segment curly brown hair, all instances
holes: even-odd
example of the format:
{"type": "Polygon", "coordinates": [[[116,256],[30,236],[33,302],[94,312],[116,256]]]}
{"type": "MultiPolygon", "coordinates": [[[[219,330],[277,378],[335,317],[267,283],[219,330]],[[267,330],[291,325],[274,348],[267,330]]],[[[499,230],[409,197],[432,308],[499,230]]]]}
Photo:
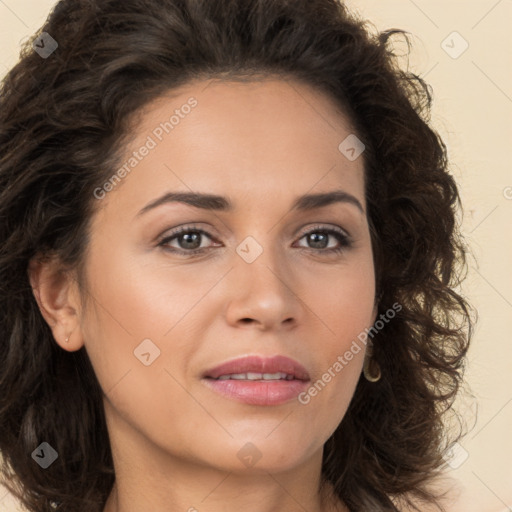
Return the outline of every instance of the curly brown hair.
{"type": "Polygon", "coordinates": [[[249,78],[274,75],[301,80],[330,95],[348,115],[366,149],[364,153],[365,187],[380,313],[397,301],[403,306],[391,323],[374,337],[373,355],[383,371],[381,380],[372,384],[361,377],[343,421],[325,444],[322,475],[352,511],[398,511],[398,504],[431,503],[444,510],[427,485],[442,469],[445,448],[463,435],[460,430],[449,438],[444,419],[462,385],[465,359],[474,326],[469,302],[455,290],[465,276],[467,250],[456,215],[461,207],[457,186],[449,172],[446,146],[430,125],[431,89],[417,74],[400,69],[391,44],[395,34],[409,38],[401,29],[377,32],[335,0],[61,0],[41,28],[59,42],[55,52],[43,59],[32,48],[38,34],[24,44],[18,61],[0,85],[0,450],[4,457],[2,473],[9,488],[29,511],[101,511],[114,483],[115,476],[100,387],[84,348],[72,353],[59,348],[38,307],[26,272],[31,258],[57,256],[64,270],[78,270],[79,284],[85,290],[83,275],[90,223],[98,205],[93,193],[118,167],[133,116],[161,94],[197,78],[249,78]],[[43,472],[29,456],[42,439],[50,440],[60,457],[43,472]]]}

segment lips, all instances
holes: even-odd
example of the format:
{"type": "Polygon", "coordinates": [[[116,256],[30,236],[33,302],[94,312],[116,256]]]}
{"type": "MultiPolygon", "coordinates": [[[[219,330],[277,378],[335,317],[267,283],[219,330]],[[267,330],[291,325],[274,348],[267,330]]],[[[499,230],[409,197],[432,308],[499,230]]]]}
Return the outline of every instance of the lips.
{"type": "Polygon", "coordinates": [[[301,364],[294,360],[285,356],[278,355],[273,357],[266,358],[258,356],[249,356],[229,361],[206,371],[202,377],[216,379],[222,376],[230,376],[244,374],[286,374],[285,380],[297,379],[296,380],[306,381],[310,379],[308,372],[301,364]]]}
{"type": "Polygon", "coordinates": [[[308,387],[310,379],[308,372],[301,364],[294,360],[284,356],[276,356],[268,358],[257,356],[248,356],[227,362],[206,371],[203,375],[201,380],[209,389],[227,399],[251,405],[266,406],[271,406],[283,404],[294,399],[308,387]]]}

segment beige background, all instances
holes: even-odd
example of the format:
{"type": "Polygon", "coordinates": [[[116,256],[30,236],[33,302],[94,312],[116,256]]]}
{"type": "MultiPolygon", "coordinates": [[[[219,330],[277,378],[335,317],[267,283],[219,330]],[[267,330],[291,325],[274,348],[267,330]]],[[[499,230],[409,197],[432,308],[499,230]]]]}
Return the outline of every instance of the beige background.
{"type": "MultiPolygon", "coordinates": [[[[476,257],[470,261],[470,274],[463,289],[479,312],[479,320],[469,358],[467,381],[477,400],[460,401],[460,409],[466,411],[471,425],[471,413],[477,409],[477,423],[461,443],[446,475],[453,479],[449,485],[454,491],[452,503],[446,506],[449,512],[503,512],[512,510],[512,434],[512,344],[509,339],[512,328],[512,280],[510,270],[512,259],[512,238],[509,233],[512,214],[512,172],[511,168],[512,122],[512,68],[511,63],[512,37],[510,27],[512,16],[512,0],[348,0],[346,4],[373,22],[377,29],[403,28],[414,36],[410,68],[428,80],[434,91],[433,122],[447,144],[453,172],[459,182],[465,210],[463,229],[476,257]],[[461,53],[467,43],[468,49],[461,53]]],[[[54,4],[54,0],[0,0],[0,73],[1,77],[17,61],[20,43],[39,29],[54,4]]],[[[19,510],[9,494],[0,486],[0,510],[8,512],[19,510]]],[[[397,44],[397,51],[405,50],[405,45],[397,44]]]]}

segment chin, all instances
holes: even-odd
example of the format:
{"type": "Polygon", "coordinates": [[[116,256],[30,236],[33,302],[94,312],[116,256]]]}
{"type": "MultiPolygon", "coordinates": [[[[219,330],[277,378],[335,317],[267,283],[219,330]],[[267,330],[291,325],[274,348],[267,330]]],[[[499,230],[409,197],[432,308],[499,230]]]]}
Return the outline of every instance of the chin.
{"type": "Polygon", "coordinates": [[[230,440],[229,446],[220,454],[218,459],[214,459],[218,465],[221,460],[226,466],[225,470],[247,473],[272,473],[285,472],[292,469],[305,462],[315,451],[314,446],[307,450],[308,445],[301,436],[277,436],[273,437],[266,432],[263,436],[260,431],[259,435],[251,436],[230,440]],[[226,457],[227,453],[232,455],[226,457]]]}

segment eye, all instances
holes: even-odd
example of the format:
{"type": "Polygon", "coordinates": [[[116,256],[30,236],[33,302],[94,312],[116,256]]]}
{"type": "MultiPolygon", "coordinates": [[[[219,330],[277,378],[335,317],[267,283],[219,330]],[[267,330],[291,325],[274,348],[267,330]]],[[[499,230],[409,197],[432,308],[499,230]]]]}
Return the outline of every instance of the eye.
{"type": "MultiPolygon", "coordinates": [[[[170,252],[188,256],[204,252],[209,248],[202,246],[201,242],[204,237],[214,240],[214,237],[207,232],[194,226],[178,228],[162,239],[157,245],[170,252]],[[172,246],[170,242],[176,242],[178,246],[172,246]]],[[[314,246],[308,247],[300,246],[304,249],[309,249],[315,252],[324,253],[339,253],[350,247],[352,243],[348,234],[339,228],[316,226],[302,235],[299,240],[306,238],[307,242],[314,246]],[[329,243],[329,237],[338,240],[338,247],[328,247],[329,243]]]]}
{"type": "Polygon", "coordinates": [[[349,235],[339,228],[330,227],[328,228],[320,226],[315,226],[314,228],[304,233],[300,239],[306,238],[307,242],[314,245],[310,249],[325,253],[339,253],[351,247],[352,243],[349,235]],[[328,248],[329,237],[336,239],[339,243],[338,247],[334,247],[328,248]]]}
{"type": "Polygon", "coordinates": [[[162,239],[158,245],[162,246],[171,252],[193,254],[203,252],[205,248],[201,246],[200,242],[202,237],[213,238],[210,234],[203,230],[194,226],[190,226],[186,227],[180,227],[175,230],[168,236],[162,239]],[[176,240],[178,243],[178,247],[169,247],[170,242],[176,240]]]}

